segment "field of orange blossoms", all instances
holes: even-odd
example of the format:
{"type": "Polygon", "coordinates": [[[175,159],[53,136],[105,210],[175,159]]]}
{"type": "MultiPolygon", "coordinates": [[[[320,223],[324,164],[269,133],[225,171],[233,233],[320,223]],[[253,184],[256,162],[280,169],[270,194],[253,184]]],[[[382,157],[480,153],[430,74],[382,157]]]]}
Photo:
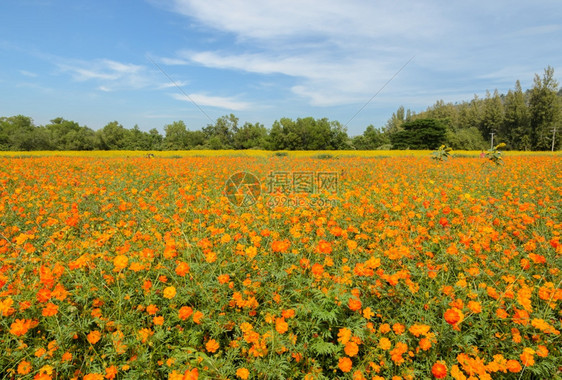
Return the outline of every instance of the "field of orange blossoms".
{"type": "Polygon", "coordinates": [[[0,372],[5,379],[393,379],[562,379],[562,236],[562,156],[507,156],[499,167],[477,157],[456,158],[435,163],[428,156],[379,158],[351,157],[214,157],[154,158],[50,157],[0,158],[0,372]],[[322,191],[298,195],[299,205],[274,205],[268,181],[271,173],[337,172],[337,193],[322,191]],[[261,194],[254,205],[240,208],[231,204],[224,184],[231,175],[242,170],[254,174],[261,182],[261,194]]]}

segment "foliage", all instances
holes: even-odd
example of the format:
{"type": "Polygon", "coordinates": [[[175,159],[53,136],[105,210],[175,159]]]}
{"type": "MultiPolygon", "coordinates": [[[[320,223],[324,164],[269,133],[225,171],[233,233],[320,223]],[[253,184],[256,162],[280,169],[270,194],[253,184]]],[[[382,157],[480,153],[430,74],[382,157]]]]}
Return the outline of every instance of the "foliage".
{"type": "Polygon", "coordinates": [[[431,149],[443,143],[445,139],[446,128],[441,121],[434,119],[418,119],[413,121],[402,124],[403,130],[392,135],[391,137],[391,141],[395,149],[431,149]]]}
{"type": "Polygon", "coordinates": [[[448,159],[449,158],[452,151],[452,148],[441,145],[437,151],[432,152],[431,158],[435,160],[436,161],[444,161],[448,159]]]}
{"type": "Polygon", "coordinates": [[[506,145],[504,144],[506,143],[501,143],[490,149],[485,153],[485,157],[491,162],[497,165],[501,165],[503,163],[502,156],[502,152],[498,150],[506,145]]]}
{"type": "MultiPolygon", "coordinates": [[[[550,66],[545,70],[542,78],[535,74],[534,85],[530,92],[529,103],[529,107],[531,130],[531,142],[534,150],[546,150],[551,149],[552,143],[552,129],[557,127],[562,118],[562,109],[560,97],[557,96],[558,88],[558,83],[554,78],[554,69],[550,66]]],[[[560,146],[560,140],[557,146],[560,146]]]]}

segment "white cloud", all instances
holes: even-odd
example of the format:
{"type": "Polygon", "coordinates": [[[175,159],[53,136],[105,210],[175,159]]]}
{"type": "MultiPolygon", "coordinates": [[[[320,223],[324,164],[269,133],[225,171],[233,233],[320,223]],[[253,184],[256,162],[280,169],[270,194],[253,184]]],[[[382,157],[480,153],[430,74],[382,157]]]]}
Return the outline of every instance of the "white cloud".
{"type": "Polygon", "coordinates": [[[70,73],[74,80],[81,82],[90,81],[95,81],[99,84],[98,89],[102,91],[111,91],[127,89],[137,89],[146,87],[155,84],[152,75],[145,66],[119,62],[107,59],[99,59],[91,61],[75,60],[67,61],[57,60],[56,64],[61,72],[70,73]]]}
{"type": "Polygon", "coordinates": [[[218,41],[206,49],[179,49],[174,56],[162,59],[168,65],[194,65],[220,70],[238,71],[266,76],[283,75],[290,79],[283,83],[295,96],[313,106],[330,106],[350,104],[363,104],[381,88],[412,55],[417,56],[378,97],[412,99],[411,93],[419,92],[424,101],[423,87],[431,88],[437,99],[456,93],[479,92],[481,87],[512,86],[516,79],[524,80],[537,70],[537,62],[544,67],[551,62],[543,62],[537,53],[548,46],[548,42],[520,44],[524,37],[560,33],[561,28],[557,23],[555,1],[541,0],[533,4],[524,2],[477,0],[463,3],[453,2],[388,1],[340,0],[159,0],[168,4],[173,11],[187,17],[192,25],[197,25],[197,31],[217,36],[218,41]],[[219,42],[226,34],[229,43],[219,42]]]}
{"type": "Polygon", "coordinates": [[[190,94],[186,96],[182,94],[172,94],[172,97],[178,100],[190,102],[194,102],[198,106],[207,106],[226,109],[237,111],[247,110],[251,107],[251,103],[246,102],[237,100],[231,97],[210,96],[202,94],[190,94]]]}
{"type": "Polygon", "coordinates": [[[367,101],[414,53],[415,41],[421,38],[430,39],[439,37],[440,30],[450,23],[440,13],[439,8],[432,8],[417,2],[397,3],[366,2],[359,0],[351,0],[344,3],[338,0],[289,0],[251,1],[222,0],[218,3],[201,0],[173,0],[173,10],[194,19],[204,26],[234,34],[239,44],[212,51],[180,50],[175,57],[165,58],[161,61],[175,65],[188,64],[224,70],[234,70],[265,75],[280,74],[292,78],[298,83],[289,86],[293,94],[315,106],[331,106],[367,101]],[[428,22],[436,17],[440,19],[439,23],[428,22]]]}
{"type": "Polygon", "coordinates": [[[38,74],[29,71],[23,70],[19,70],[20,74],[22,74],[24,76],[34,78],[38,76],[38,74]]]}
{"type": "Polygon", "coordinates": [[[175,82],[170,82],[164,83],[158,86],[159,89],[165,89],[170,88],[187,86],[190,83],[187,81],[173,81],[175,82]]]}

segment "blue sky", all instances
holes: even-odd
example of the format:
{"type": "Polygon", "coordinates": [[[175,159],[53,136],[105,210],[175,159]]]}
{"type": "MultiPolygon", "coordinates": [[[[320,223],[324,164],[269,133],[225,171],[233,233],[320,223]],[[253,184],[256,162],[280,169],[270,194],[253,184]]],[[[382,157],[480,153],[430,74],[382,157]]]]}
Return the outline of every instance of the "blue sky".
{"type": "Polygon", "coordinates": [[[155,127],[163,133],[163,125],[182,119],[191,130],[199,129],[222,115],[233,113],[243,122],[261,122],[267,127],[282,117],[325,117],[346,124],[350,135],[360,134],[367,125],[383,126],[400,104],[418,113],[439,100],[458,102],[484,96],[487,89],[507,92],[519,78],[524,89],[532,87],[534,74],[541,74],[548,65],[552,66],[559,81],[562,58],[562,5],[559,0],[389,1],[345,0],[1,0],[0,5],[0,116],[27,115],[38,125],[60,116],[97,130],[115,119],[129,129],[136,124],[144,131],[155,127]],[[410,62],[353,120],[349,121],[412,56],[410,62]],[[187,94],[204,112],[182,94],[187,94]],[[164,73],[180,87],[180,91],[164,73]]]}

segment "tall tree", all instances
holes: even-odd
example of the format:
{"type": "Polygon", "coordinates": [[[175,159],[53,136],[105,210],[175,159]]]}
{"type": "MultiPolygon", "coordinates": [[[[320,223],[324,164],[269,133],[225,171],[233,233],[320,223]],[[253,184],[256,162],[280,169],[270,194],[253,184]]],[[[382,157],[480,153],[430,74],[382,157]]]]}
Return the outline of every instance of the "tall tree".
{"type": "Polygon", "coordinates": [[[180,120],[167,125],[164,128],[165,132],[165,136],[163,142],[163,149],[168,150],[182,150],[187,148],[187,142],[188,134],[186,126],[184,122],[180,120]]]}
{"type": "Polygon", "coordinates": [[[503,104],[500,96],[496,88],[494,92],[493,96],[491,96],[490,92],[486,90],[486,97],[484,101],[483,113],[480,125],[480,130],[482,134],[485,139],[489,138],[491,133],[497,134],[501,127],[503,122],[504,115],[503,104]]]}
{"type": "Polygon", "coordinates": [[[405,113],[404,106],[401,105],[397,110],[397,111],[393,113],[391,117],[387,122],[384,128],[384,132],[389,136],[393,134],[402,130],[402,125],[405,121],[405,113]]]}
{"type": "Polygon", "coordinates": [[[267,130],[262,124],[258,123],[254,124],[247,122],[234,134],[233,141],[235,149],[265,148],[267,144],[267,130]]]}
{"type": "Polygon", "coordinates": [[[505,98],[504,111],[504,119],[499,132],[501,140],[505,142],[510,149],[527,150],[531,149],[531,134],[529,110],[526,103],[524,94],[518,79],[515,84],[515,90],[509,90],[505,98]]]}
{"type": "Polygon", "coordinates": [[[403,124],[403,130],[392,135],[391,140],[394,149],[436,149],[445,141],[446,131],[447,130],[445,126],[440,120],[432,119],[417,119],[403,124]]]}
{"type": "Polygon", "coordinates": [[[102,150],[121,150],[125,149],[127,138],[130,131],[124,127],[116,121],[113,121],[104,126],[104,128],[96,132],[97,142],[98,148],[102,150]]]}
{"type": "Polygon", "coordinates": [[[550,150],[552,145],[552,129],[559,126],[557,125],[561,119],[561,110],[560,99],[557,95],[558,89],[558,83],[554,78],[554,69],[549,66],[545,70],[542,78],[536,73],[534,80],[534,85],[530,92],[529,102],[531,133],[531,142],[534,150],[550,150]]]}
{"type": "Polygon", "coordinates": [[[390,143],[389,137],[380,130],[376,128],[372,125],[368,125],[363,134],[359,136],[356,136],[353,140],[353,144],[356,149],[363,150],[374,150],[386,144],[390,143]]]}
{"type": "Polygon", "coordinates": [[[234,114],[230,114],[218,118],[215,124],[209,124],[202,129],[208,141],[213,141],[213,145],[212,149],[233,149],[233,140],[234,136],[238,130],[238,125],[239,119],[234,114]]]}
{"type": "Polygon", "coordinates": [[[44,128],[35,127],[32,118],[21,115],[0,118],[0,149],[4,150],[27,151],[49,149],[48,134],[44,128]]]}

